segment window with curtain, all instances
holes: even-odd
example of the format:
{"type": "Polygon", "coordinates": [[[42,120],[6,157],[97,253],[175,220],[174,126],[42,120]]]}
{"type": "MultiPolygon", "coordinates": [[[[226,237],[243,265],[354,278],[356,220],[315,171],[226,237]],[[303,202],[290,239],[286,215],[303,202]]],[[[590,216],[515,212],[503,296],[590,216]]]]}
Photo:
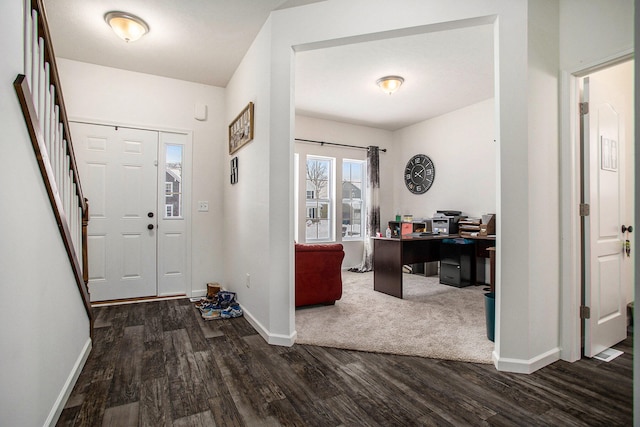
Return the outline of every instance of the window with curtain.
{"type": "Polygon", "coordinates": [[[335,159],[315,156],[307,156],[306,165],[306,242],[330,241],[334,240],[333,226],[334,198],[334,175],[333,170],[335,159]]]}
{"type": "Polygon", "coordinates": [[[362,240],[364,233],[364,224],[363,220],[364,216],[364,200],[365,194],[364,171],[365,165],[364,161],[344,159],[342,166],[342,210],[341,227],[343,240],[362,240]]]}

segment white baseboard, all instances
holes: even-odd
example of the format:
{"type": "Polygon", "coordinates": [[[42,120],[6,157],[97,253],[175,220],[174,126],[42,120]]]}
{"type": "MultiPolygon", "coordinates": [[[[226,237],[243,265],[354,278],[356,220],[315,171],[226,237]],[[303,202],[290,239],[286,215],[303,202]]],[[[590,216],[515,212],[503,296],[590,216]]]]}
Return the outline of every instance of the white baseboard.
{"type": "Polygon", "coordinates": [[[80,374],[88,358],[92,348],[92,343],[91,338],[88,338],[71,371],[59,395],[44,424],[46,426],[55,426],[73,389],[80,374]]]}
{"type": "Polygon", "coordinates": [[[499,371],[528,374],[532,373],[560,359],[560,349],[557,347],[528,360],[507,358],[500,358],[495,351],[492,353],[492,357],[495,367],[499,371]]]}
{"type": "Polygon", "coordinates": [[[276,345],[289,347],[293,345],[297,336],[297,332],[295,331],[290,335],[273,334],[268,331],[254,316],[243,307],[242,307],[244,315],[248,321],[265,340],[268,344],[272,345],[276,345]]]}

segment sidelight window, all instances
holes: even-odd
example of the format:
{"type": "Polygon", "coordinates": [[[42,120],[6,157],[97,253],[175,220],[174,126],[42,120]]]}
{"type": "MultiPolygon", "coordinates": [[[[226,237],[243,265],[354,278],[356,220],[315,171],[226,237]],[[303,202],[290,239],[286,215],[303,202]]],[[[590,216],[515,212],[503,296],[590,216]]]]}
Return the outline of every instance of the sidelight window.
{"type": "Polygon", "coordinates": [[[165,218],[182,218],[182,194],[183,146],[181,145],[166,144],[165,169],[165,218]]]}

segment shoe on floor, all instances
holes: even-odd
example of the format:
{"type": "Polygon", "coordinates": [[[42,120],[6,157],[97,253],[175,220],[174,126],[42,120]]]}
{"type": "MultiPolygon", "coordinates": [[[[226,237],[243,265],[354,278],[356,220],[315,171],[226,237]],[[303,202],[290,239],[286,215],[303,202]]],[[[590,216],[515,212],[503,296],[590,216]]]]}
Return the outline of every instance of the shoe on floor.
{"type": "Polygon", "coordinates": [[[212,320],[221,318],[221,310],[215,309],[208,309],[210,310],[202,311],[201,317],[206,320],[212,320]]]}
{"type": "Polygon", "coordinates": [[[221,318],[226,319],[231,318],[235,318],[239,317],[243,315],[243,311],[238,303],[233,303],[227,308],[221,311],[220,316],[221,318]]]}

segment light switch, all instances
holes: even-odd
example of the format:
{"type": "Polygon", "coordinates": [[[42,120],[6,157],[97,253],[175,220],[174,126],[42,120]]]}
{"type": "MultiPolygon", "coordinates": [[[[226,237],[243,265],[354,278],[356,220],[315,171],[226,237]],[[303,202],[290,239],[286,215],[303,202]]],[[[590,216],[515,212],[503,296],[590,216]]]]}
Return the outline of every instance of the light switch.
{"type": "Polygon", "coordinates": [[[201,212],[208,212],[209,210],[209,206],[208,201],[199,201],[198,204],[198,211],[201,212]]]}

